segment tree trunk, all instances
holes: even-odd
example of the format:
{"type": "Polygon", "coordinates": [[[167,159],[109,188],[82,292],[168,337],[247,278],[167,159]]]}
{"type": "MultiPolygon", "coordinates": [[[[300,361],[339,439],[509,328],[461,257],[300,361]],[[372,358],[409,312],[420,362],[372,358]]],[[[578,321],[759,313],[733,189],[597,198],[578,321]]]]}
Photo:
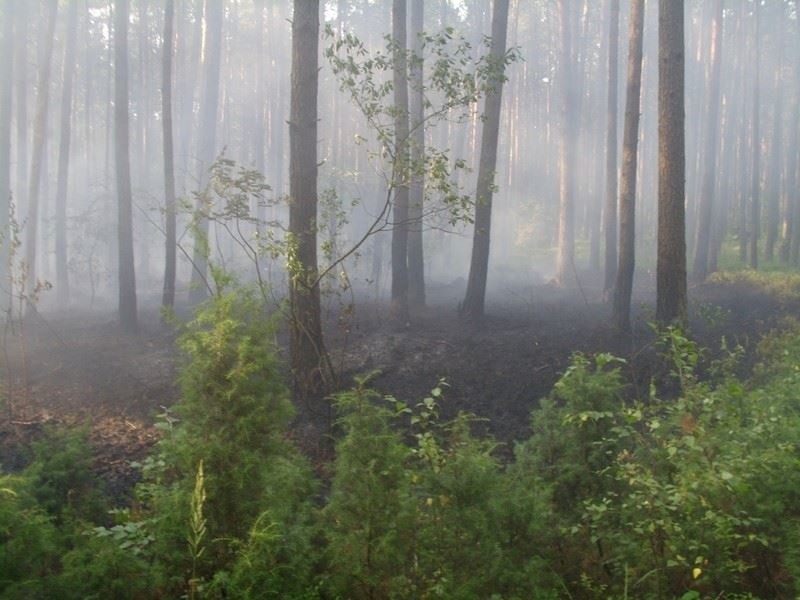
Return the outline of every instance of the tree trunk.
{"type": "Polygon", "coordinates": [[[509,6],[509,0],[495,0],[492,22],[492,32],[490,56],[495,71],[491,88],[487,91],[485,103],[479,167],[476,194],[476,207],[472,250],[469,276],[466,295],[462,307],[462,312],[467,318],[480,319],[484,314],[484,310],[489,260],[493,193],[497,159],[497,151],[502,103],[502,90],[505,77],[504,73],[509,6]]]}
{"type": "Polygon", "coordinates": [[[115,7],[114,45],[115,63],[115,97],[114,101],[115,141],[115,157],[118,206],[118,270],[119,314],[121,326],[125,331],[134,332],[137,328],[137,302],[133,242],[132,199],[130,165],[129,130],[128,49],[129,0],[117,0],[115,7]]]}
{"type": "Polygon", "coordinates": [[[423,167],[425,152],[423,45],[424,19],[424,0],[411,0],[410,31],[412,55],[412,63],[410,68],[411,84],[410,104],[411,116],[411,143],[410,154],[414,172],[411,182],[409,197],[409,226],[408,253],[409,288],[409,303],[417,308],[425,306],[425,290],[423,236],[424,171],[423,167]]]}
{"type": "Polygon", "coordinates": [[[756,79],[754,89],[751,144],[752,143],[751,201],[750,264],[751,269],[757,269],[759,260],[758,249],[761,225],[760,220],[761,209],[760,202],[761,174],[760,156],[761,150],[760,115],[760,87],[761,83],[760,72],[760,29],[759,2],[755,2],[754,7],[755,29],[755,52],[754,57],[756,68],[756,79]]]}
{"type": "Polygon", "coordinates": [[[392,179],[394,202],[391,255],[392,268],[391,307],[392,318],[396,324],[404,325],[408,320],[408,264],[409,170],[409,111],[407,53],[407,19],[406,0],[393,0],[392,11],[392,43],[394,51],[393,66],[395,121],[395,152],[392,179]]]}
{"type": "Polygon", "coordinates": [[[324,388],[324,367],[325,353],[321,324],[317,256],[317,185],[318,169],[317,152],[318,88],[319,0],[294,0],[294,11],[292,19],[292,53],[290,143],[290,228],[297,263],[290,274],[291,339],[290,350],[295,392],[302,398],[318,395],[324,388]]]}
{"type": "Polygon", "coordinates": [[[657,297],[656,319],[661,322],[685,321],[687,313],[686,252],[685,235],[685,105],[684,90],[685,68],[684,15],[684,0],[659,0],[659,162],[658,197],[657,297]]]}
{"type": "Polygon", "coordinates": [[[708,273],[709,259],[709,249],[711,241],[715,178],[717,170],[717,151],[719,144],[719,124],[721,101],[721,87],[720,82],[722,42],[723,38],[723,0],[715,0],[710,33],[710,59],[708,81],[708,109],[706,119],[703,180],[701,186],[699,202],[699,218],[695,233],[695,251],[692,275],[695,281],[704,281],[708,273]]]}
{"type": "Polygon", "coordinates": [[[641,93],[645,0],[636,0],[632,3],[629,29],[629,41],[625,120],[624,124],[620,200],[619,263],[616,276],[613,310],[613,316],[616,326],[622,331],[630,331],[630,311],[635,265],[635,202],[637,179],[639,128],[641,93]]]}
{"type": "MultiPolygon", "coordinates": [[[[618,254],[617,249],[618,193],[618,118],[619,34],[620,0],[610,0],[609,19],[608,93],[607,113],[606,186],[604,221],[605,247],[605,263],[604,291],[607,296],[616,282],[618,254]]],[[[637,111],[637,127],[638,125],[638,109],[637,111]]],[[[639,68],[641,72],[641,59],[639,68]]]]}
{"type": "Polygon", "coordinates": [[[577,143],[579,124],[577,109],[579,98],[577,90],[575,68],[573,64],[572,39],[572,15],[570,6],[575,0],[558,0],[559,9],[561,46],[559,62],[559,68],[561,83],[561,100],[560,123],[561,134],[559,156],[559,188],[560,192],[557,261],[557,280],[562,285],[575,282],[574,246],[575,196],[575,183],[574,171],[577,158],[577,143]]]}
{"type": "MultiPolygon", "coordinates": [[[[203,54],[204,76],[203,91],[200,103],[197,180],[201,192],[208,182],[208,171],[216,157],[216,136],[219,93],[223,16],[224,18],[224,4],[218,0],[205,0],[205,24],[203,44],[203,54]]],[[[193,256],[193,266],[189,300],[193,303],[201,301],[206,297],[209,285],[207,272],[210,249],[210,242],[208,238],[209,226],[208,220],[201,216],[198,221],[193,256]]],[[[207,203],[211,201],[202,194],[197,199],[196,210],[201,214],[207,210],[207,203]]]]}
{"type": "Polygon", "coordinates": [[[0,90],[0,312],[6,312],[10,305],[10,279],[9,275],[10,245],[10,219],[11,185],[10,173],[11,157],[11,145],[10,141],[12,112],[13,40],[14,8],[12,3],[6,2],[0,5],[0,18],[2,22],[0,49],[0,81],[8,82],[0,90]]]}
{"type": "Polygon", "coordinates": [[[162,66],[162,118],[164,165],[165,205],[166,233],[164,281],[163,287],[162,306],[171,308],[174,304],[176,275],[176,212],[174,158],[173,125],[172,102],[172,71],[174,36],[174,0],[165,0],[162,66]]]}
{"type": "Polygon", "coordinates": [[[28,207],[26,223],[26,248],[25,259],[28,270],[26,275],[28,307],[32,309],[38,287],[36,266],[39,211],[39,199],[44,157],[49,99],[50,78],[55,26],[58,7],[58,0],[48,0],[46,7],[46,19],[43,31],[43,40],[44,46],[41,53],[41,62],[38,75],[36,108],[33,137],[33,151],[29,184],[28,207]]]}
{"type": "Polygon", "coordinates": [[[63,85],[61,108],[61,136],[59,150],[55,220],[56,292],[60,307],[69,302],[69,283],[67,266],[68,260],[66,213],[70,156],[72,104],[73,98],[73,83],[75,67],[75,56],[77,40],[77,17],[78,1],[71,1],[69,6],[66,43],[65,48],[62,79],[63,85]]]}

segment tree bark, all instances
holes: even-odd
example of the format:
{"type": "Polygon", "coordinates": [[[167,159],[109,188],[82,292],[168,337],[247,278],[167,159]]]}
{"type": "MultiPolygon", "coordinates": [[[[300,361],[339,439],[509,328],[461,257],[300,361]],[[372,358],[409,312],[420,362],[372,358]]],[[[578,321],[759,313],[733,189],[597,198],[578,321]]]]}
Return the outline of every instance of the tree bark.
{"type": "Polygon", "coordinates": [[[172,73],[174,34],[174,0],[165,0],[163,44],[162,53],[162,118],[164,169],[166,237],[165,248],[165,263],[162,304],[165,308],[174,306],[176,275],[176,212],[173,125],[172,100],[172,73]]]}
{"type": "Polygon", "coordinates": [[[409,192],[409,223],[408,256],[409,286],[409,301],[412,306],[419,308],[425,306],[425,290],[423,236],[424,170],[423,166],[425,153],[425,128],[423,52],[424,13],[424,0],[411,0],[410,23],[411,21],[410,42],[413,57],[410,69],[411,83],[410,105],[411,141],[410,156],[414,171],[409,192]]]}
{"type": "Polygon", "coordinates": [[[68,14],[67,33],[62,74],[63,86],[61,104],[61,133],[58,164],[55,230],[56,294],[60,305],[63,306],[69,302],[68,256],[66,215],[69,175],[73,89],[77,35],[78,1],[71,1],[69,5],[68,14]]]}
{"type": "Polygon", "coordinates": [[[685,104],[684,91],[685,71],[684,0],[659,0],[659,167],[658,192],[657,304],[656,317],[659,322],[666,323],[677,321],[685,322],[687,311],[686,253],[685,232],[685,175],[686,171],[685,134],[685,104]]]}
{"type": "Polygon", "coordinates": [[[35,294],[39,284],[36,269],[38,227],[39,215],[39,199],[44,158],[49,98],[50,78],[55,26],[58,7],[58,0],[48,0],[46,7],[46,18],[43,31],[43,46],[37,84],[36,109],[33,136],[33,151],[30,176],[26,225],[26,247],[25,258],[28,271],[26,276],[28,307],[32,308],[35,294]]]}
{"type": "Polygon", "coordinates": [[[321,324],[317,256],[317,182],[318,172],[317,149],[318,91],[319,0],[294,0],[294,12],[292,20],[292,50],[290,144],[290,230],[296,262],[290,275],[291,338],[290,343],[291,363],[296,394],[305,399],[319,394],[324,389],[324,367],[325,353],[321,324]]]}
{"type": "Polygon", "coordinates": [[[606,188],[604,218],[605,256],[604,291],[607,296],[615,284],[618,258],[617,242],[618,200],[618,116],[619,34],[620,0],[610,0],[609,13],[608,99],[607,106],[606,188]]]}
{"type": "Polygon", "coordinates": [[[115,88],[114,110],[115,132],[115,160],[118,203],[117,210],[118,244],[118,300],[120,324],[126,332],[135,332],[137,328],[137,305],[133,238],[131,175],[130,170],[128,48],[129,0],[118,0],[115,5],[114,24],[115,88]]]}
{"type": "Polygon", "coordinates": [[[392,179],[394,202],[391,253],[392,272],[391,293],[391,315],[396,324],[403,325],[408,321],[408,266],[409,170],[409,112],[407,50],[407,19],[406,0],[393,0],[392,9],[392,43],[394,52],[393,65],[394,98],[395,116],[395,151],[392,179]]]}
{"type": "Polygon", "coordinates": [[[620,200],[619,263],[616,276],[613,310],[613,319],[618,329],[625,332],[630,331],[630,311],[635,265],[635,202],[637,179],[639,128],[641,94],[645,0],[634,0],[631,6],[631,13],[629,27],[629,41],[625,120],[624,124],[620,200]]]}
{"type": "Polygon", "coordinates": [[[467,318],[480,319],[484,314],[489,259],[493,193],[496,170],[497,152],[502,104],[502,91],[505,78],[504,72],[507,37],[509,6],[509,0],[495,0],[492,22],[492,32],[490,58],[494,71],[492,84],[486,95],[476,195],[475,219],[470,269],[466,295],[462,307],[462,312],[467,318]]]}
{"type": "MultiPolygon", "coordinates": [[[[205,25],[203,43],[203,56],[204,74],[203,91],[200,103],[197,178],[199,190],[203,190],[208,181],[208,171],[216,157],[216,135],[219,98],[222,34],[224,11],[224,3],[217,0],[205,0],[205,25]]],[[[201,217],[198,222],[193,255],[193,265],[189,298],[190,302],[195,303],[201,301],[206,297],[208,289],[208,255],[210,251],[209,224],[207,218],[201,217]]],[[[208,200],[202,193],[198,198],[196,208],[201,214],[205,211],[208,200]]]]}
{"type": "Polygon", "coordinates": [[[708,109],[706,119],[703,180],[701,186],[698,215],[699,219],[695,232],[695,251],[692,274],[694,281],[704,281],[708,273],[714,199],[715,176],[717,171],[717,150],[719,146],[721,95],[720,75],[721,69],[723,30],[723,0],[715,0],[710,32],[710,49],[708,81],[708,109]]]}

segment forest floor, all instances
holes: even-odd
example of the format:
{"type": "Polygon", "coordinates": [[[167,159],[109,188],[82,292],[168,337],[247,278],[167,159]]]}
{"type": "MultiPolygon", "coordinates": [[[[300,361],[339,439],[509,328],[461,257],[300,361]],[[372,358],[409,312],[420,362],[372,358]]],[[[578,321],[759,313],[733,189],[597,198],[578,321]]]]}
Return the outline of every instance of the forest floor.
{"type": "MultiPolygon", "coordinates": [[[[505,290],[490,296],[487,306],[488,317],[480,325],[464,323],[457,315],[454,289],[431,286],[429,307],[400,332],[386,327],[386,308],[378,303],[359,305],[344,337],[341,327],[332,320],[329,329],[333,359],[341,371],[342,388],[351,384],[353,376],[379,370],[372,383],[378,390],[415,404],[443,377],[449,384],[442,406],[445,418],[465,410],[486,419],[487,428],[501,443],[528,437],[530,411],[548,394],[576,351],[588,353],[609,352],[625,358],[633,396],[645,391],[651,378],[664,379],[664,366],[654,346],[654,334],[647,325],[649,309],[638,304],[633,335],[620,336],[610,324],[609,309],[592,290],[570,295],[550,285],[505,290]]],[[[7,330],[0,364],[5,387],[0,415],[0,463],[5,470],[20,469],[27,460],[26,448],[52,425],[84,426],[95,452],[97,472],[108,482],[110,493],[124,495],[137,477],[129,462],[143,458],[158,438],[157,417],[179,398],[177,379],[180,357],[173,332],[161,324],[156,310],[144,313],[138,335],[123,335],[110,314],[45,313],[25,324],[22,335],[7,330]]],[[[780,297],[754,284],[742,282],[697,285],[691,291],[692,336],[705,348],[718,349],[722,337],[752,349],[763,333],[777,326],[784,316],[800,313],[797,298],[780,297]]],[[[292,436],[313,456],[320,448],[320,422],[301,408],[292,436]]],[[[652,294],[642,290],[640,300],[652,300],[652,294]]]]}

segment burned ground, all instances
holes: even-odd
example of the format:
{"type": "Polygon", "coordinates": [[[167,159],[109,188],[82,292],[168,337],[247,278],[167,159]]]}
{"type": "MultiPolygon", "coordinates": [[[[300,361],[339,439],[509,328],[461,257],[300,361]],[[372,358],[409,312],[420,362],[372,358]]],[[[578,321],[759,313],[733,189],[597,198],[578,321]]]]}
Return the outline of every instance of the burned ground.
{"type": "MultiPolygon", "coordinates": [[[[513,441],[528,436],[529,415],[541,397],[547,395],[575,352],[609,352],[624,358],[632,397],[644,392],[652,378],[668,384],[665,366],[659,359],[648,322],[647,293],[641,293],[634,334],[622,337],[611,326],[607,307],[591,289],[577,297],[547,285],[499,293],[489,304],[489,316],[481,323],[465,322],[457,316],[456,302],[443,292],[432,298],[431,307],[400,329],[387,327],[386,310],[381,304],[360,305],[346,325],[346,336],[340,323],[329,323],[332,354],[341,371],[341,387],[351,386],[353,376],[375,371],[373,385],[382,392],[417,403],[442,378],[449,383],[442,409],[447,418],[462,410],[478,415],[507,450],[513,441]]],[[[180,361],[174,330],[163,325],[156,310],[145,317],[137,336],[123,335],[110,314],[104,320],[94,316],[50,312],[33,318],[20,329],[6,329],[4,360],[6,385],[0,431],[0,462],[7,471],[25,465],[29,443],[52,425],[86,426],[96,457],[96,466],[114,494],[125,495],[136,475],[129,462],[143,458],[157,439],[156,418],[179,399],[177,378],[180,361]]],[[[722,337],[753,350],[761,334],[778,325],[781,318],[797,312],[796,302],[779,298],[756,286],[731,282],[701,285],[692,290],[692,335],[710,351],[719,347],[722,337]]],[[[311,438],[323,435],[321,423],[301,407],[293,435],[312,455],[321,444],[311,438]]]]}

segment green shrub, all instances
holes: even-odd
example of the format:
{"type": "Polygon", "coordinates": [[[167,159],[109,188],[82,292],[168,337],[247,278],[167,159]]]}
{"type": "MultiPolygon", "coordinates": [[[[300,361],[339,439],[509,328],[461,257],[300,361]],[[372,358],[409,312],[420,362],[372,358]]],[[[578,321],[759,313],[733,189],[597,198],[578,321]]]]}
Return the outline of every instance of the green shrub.
{"type": "MultiPolygon", "coordinates": [[[[253,294],[241,289],[213,299],[187,326],[179,342],[187,360],[181,374],[182,399],[174,410],[180,421],[166,423],[167,435],[160,443],[154,459],[149,462],[147,481],[140,488],[140,495],[152,519],[155,542],[152,550],[162,570],[162,586],[175,591],[194,577],[208,585],[217,573],[234,569],[239,580],[246,581],[242,564],[254,527],[266,510],[279,524],[281,540],[287,545],[273,555],[280,580],[287,586],[295,579],[305,580],[313,563],[310,541],[311,502],[316,490],[310,468],[284,435],[293,413],[289,392],[282,379],[274,340],[274,322],[265,316],[263,306],[253,294]],[[206,531],[198,547],[191,552],[186,541],[190,530],[190,504],[199,462],[203,461],[205,498],[202,505],[206,531]]],[[[219,590],[226,577],[220,574],[214,587],[219,590]]]]}

